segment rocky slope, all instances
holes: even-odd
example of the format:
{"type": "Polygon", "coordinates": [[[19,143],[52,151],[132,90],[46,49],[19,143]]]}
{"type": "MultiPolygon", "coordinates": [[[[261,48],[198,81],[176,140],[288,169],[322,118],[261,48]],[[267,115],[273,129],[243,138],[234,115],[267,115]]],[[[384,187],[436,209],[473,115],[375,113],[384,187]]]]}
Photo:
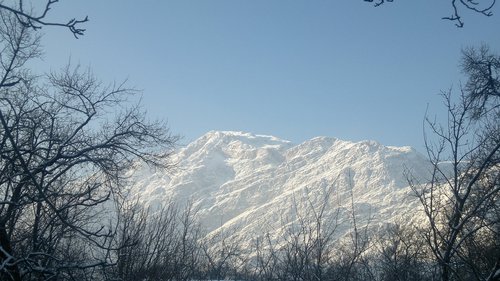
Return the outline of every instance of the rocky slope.
{"type": "Polygon", "coordinates": [[[194,205],[204,226],[210,231],[232,228],[239,234],[271,232],[277,233],[286,225],[292,223],[304,214],[311,214],[311,210],[318,210],[326,203],[326,216],[339,215],[339,235],[347,231],[349,223],[342,226],[354,209],[358,221],[375,226],[401,219],[401,215],[418,206],[407,183],[405,173],[409,172],[418,179],[424,180],[430,168],[427,159],[410,147],[395,147],[385,146],[373,141],[352,142],[326,137],[317,137],[297,145],[275,137],[228,131],[211,131],[178,151],[173,158],[177,168],[168,174],[150,170],[146,167],[140,167],[133,171],[133,183],[132,194],[139,196],[143,202],[154,206],[172,200],[182,205],[189,201],[194,205]]]}

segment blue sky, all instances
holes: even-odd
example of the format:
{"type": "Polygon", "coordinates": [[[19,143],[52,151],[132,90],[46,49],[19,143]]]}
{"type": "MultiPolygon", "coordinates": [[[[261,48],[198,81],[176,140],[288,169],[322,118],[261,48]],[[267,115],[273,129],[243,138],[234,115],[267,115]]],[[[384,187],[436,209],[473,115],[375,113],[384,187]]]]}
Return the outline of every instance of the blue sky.
{"type": "Polygon", "coordinates": [[[210,130],[238,130],[261,134],[270,134],[298,143],[315,136],[330,136],[348,140],[372,139],[387,145],[411,145],[422,151],[422,123],[427,106],[432,114],[443,114],[439,92],[459,83],[462,78],[458,67],[461,48],[487,43],[496,53],[500,52],[500,7],[496,7],[494,16],[489,18],[463,12],[465,27],[461,29],[439,18],[452,13],[448,1],[423,0],[415,1],[397,0],[377,8],[361,0],[203,0],[153,1],[105,0],[65,0],[55,5],[48,17],[53,20],[89,16],[90,21],[84,25],[87,34],[76,41],[66,29],[44,28],[44,60],[35,64],[37,71],[57,70],[69,61],[91,67],[96,75],[106,82],[128,80],[129,85],[142,90],[142,101],[151,117],[168,120],[171,131],[184,137],[185,144],[210,130]]]}

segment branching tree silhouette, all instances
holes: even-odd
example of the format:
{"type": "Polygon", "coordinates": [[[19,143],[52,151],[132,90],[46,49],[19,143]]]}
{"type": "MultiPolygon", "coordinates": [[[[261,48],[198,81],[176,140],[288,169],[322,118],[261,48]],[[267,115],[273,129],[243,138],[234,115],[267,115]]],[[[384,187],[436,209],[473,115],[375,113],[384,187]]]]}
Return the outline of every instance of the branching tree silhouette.
{"type": "Polygon", "coordinates": [[[376,249],[376,256],[370,258],[375,262],[374,271],[379,273],[379,280],[384,281],[389,281],[393,280],[406,281],[433,280],[432,276],[436,275],[433,271],[433,264],[428,262],[427,257],[425,242],[414,228],[403,224],[387,224],[379,233],[374,244],[376,249]]]}
{"type": "Polygon", "coordinates": [[[471,48],[464,51],[463,69],[469,78],[465,87],[461,87],[461,94],[455,103],[450,90],[443,95],[448,114],[447,124],[442,125],[427,119],[430,130],[436,137],[437,141],[432,142],[426,137],[427,152],[433,167],[432,179],[430,183],[422,186],[411,182],[415,192],[421,202],[430,227],[424,234],[441,270],[441,280],[445,281],[460,277],[470,280],[499,280],[500,254],[498,246],[500,223],[499,211],[500,181],[500,114],[498,90],[499,76],[498,56],[491,54],[485,46],[478,49],[471,48]],[[486,244],[492,250],[487,257],[485,251],[480,260],[474,253],[472,245],[486,244]]]}
{"type": "Polygon", "coordinates": [[[36,12],[29,1],[20,0],[18,1],[0,2],[0,10],[7,14],[16,18],[23,26],[34,29],[39,29],[43,26],[54,26],[66,28],[76,37],[84,35],[85,30],[79,27],[82,23],[88,22],[88,17],[81,19],[77,19],[73,18],[64,23],[62,22],[55,22],[46,20],[48,13],[59,0],[47,0],[41,9],[36,12]]]}
{"type": "MultiPolygon", "coordinates": [[[[493,14],[492,10],[496,4],[496,0],[480,0],[476,1],[468,0],[451,0],[450,3],[452,10],[451,16],[442,17],[442,19],[447,20],[454,22],[457,27],[464,27],[464,22],[461,15],[465,11],[471,11],[478,14],[485,16],[492,16],[493,14]]],[[[395,0],[363,0],[366,2],[374,3],[375,7],[382,5],[387,2],[392,2],[395,0]]]]}
{"type": "MultiPolygon", "coordinates": [[[[170,135],[164,123],[148,121],[141,107],[129,100],[136,92],[122,84],[104,85],[88,71],[68,66],[60,72],[41,77],[34,76],[25,66],[29,60],[40,55],[38,24],[50,24],[41,20],[55,1],[49,1],[43,15],[34,19],[1,6],[0,11],[0,198],[0,280],[37,280],[58,279],[81,280],[95,278],[98,270],[115,263],[110,253],[114,249],[112,243],[116,228],[108,220],[106,203],[119,195],[126,178],[124,174],[139,159],[152,166],[166,169],[165,157],[169,154],[177,138],[170,135]]],[[[75,35],[80,33],[80,29],[71,29],[77,21],[67,24],[75,35]]]]}
{"type": "Polygon", "coordinates": [[[200,280],[199,271],[202,254],[202,248],[199,241],[203,236],[199,225],[196,221],[196,213],[190,203],[183,210],[179,210],[175,203],[168,203],[162,206],[157,210],[145,209],[140,203],[128,200],[119,205],[119,230],[116,238],[119,248],[117,260],[116,279],[125,281],[140,280],[200,280]]]}

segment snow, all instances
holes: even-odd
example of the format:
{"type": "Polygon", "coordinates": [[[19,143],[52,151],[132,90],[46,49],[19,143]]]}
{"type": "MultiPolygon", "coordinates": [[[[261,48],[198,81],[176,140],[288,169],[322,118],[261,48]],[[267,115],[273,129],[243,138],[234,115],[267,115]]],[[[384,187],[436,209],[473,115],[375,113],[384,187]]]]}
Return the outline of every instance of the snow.
{"type": "MultiPolygon", "coordinates": [[[[362,222],[370,220],[370,224],[377,225],[399,220],[404,213],[417,203],[409,196],[411,192],[404,175],[406,169],[423,182],[430,168],[426,158],[410,147],[385,146],[373,141],[352,142],[328,137],[317,137],[297,145],[275,137],[234,131],[211,131],[178,151],[173,157],[178,166],[168,175],[139,166],[133,173],[133,181],[132,194],[139,196],[144,203],[154,205],[173,200],[181,205],[188,201],[192,202],[199,211],[199,218],[208,231],[216,231],[231,228],[239,229],[236,235],[244,235],[248,233],[278,232],[284,226],[283,218],[292,219],[294,201],[310,201],[314,208],[319,208],[329,187],[333,185],[334,196],[330,196],[328,213],[333,214],[336,208],[347,210],[351,205],[350,196],[352,192],[356,214],[362,222]]],[[[298,204],[297,208],[309,208],[304,204],[298,204]]]]}

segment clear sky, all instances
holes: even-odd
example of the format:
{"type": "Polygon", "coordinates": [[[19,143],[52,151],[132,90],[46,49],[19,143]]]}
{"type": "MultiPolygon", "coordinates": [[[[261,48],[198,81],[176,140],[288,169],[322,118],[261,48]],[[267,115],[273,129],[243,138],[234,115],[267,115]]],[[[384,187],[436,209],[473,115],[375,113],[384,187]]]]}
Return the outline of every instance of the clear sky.
{"type": "Polygon", "coordinates": [[[35,64],[38,71],[56,70],[70,61],[91,67],[96,75],[106,82],[128,80],[130,85],[142,90],[144,105],[151,117],[168,120],[172,133],[184,136],[183,143],[187,143],[210,130],[238,130],[272,135],[298,143],[316,136],[329,136],[349,140],[375,140],[387,145],[411,145],[422,151],[422,123],[427,106],[432,115],[444,112],[438,93],[463,80],[458,66],[461,48],[487,43],[495,52],[500,53],[500,4],[495,8],[493,17],[485,17],[464,12],[465,27],[461,29],[440,18],[451,14],[449,1],[423,0],[413,1],[397,0],[377,8],[361,0],[221,0],[141,0],[63,0],[54,6],[48,18],[53,20],[89,16],[90,21],[84,25],[87,34],[76,41],[66,29],[44,28],[44,61],[35,64]]]}

